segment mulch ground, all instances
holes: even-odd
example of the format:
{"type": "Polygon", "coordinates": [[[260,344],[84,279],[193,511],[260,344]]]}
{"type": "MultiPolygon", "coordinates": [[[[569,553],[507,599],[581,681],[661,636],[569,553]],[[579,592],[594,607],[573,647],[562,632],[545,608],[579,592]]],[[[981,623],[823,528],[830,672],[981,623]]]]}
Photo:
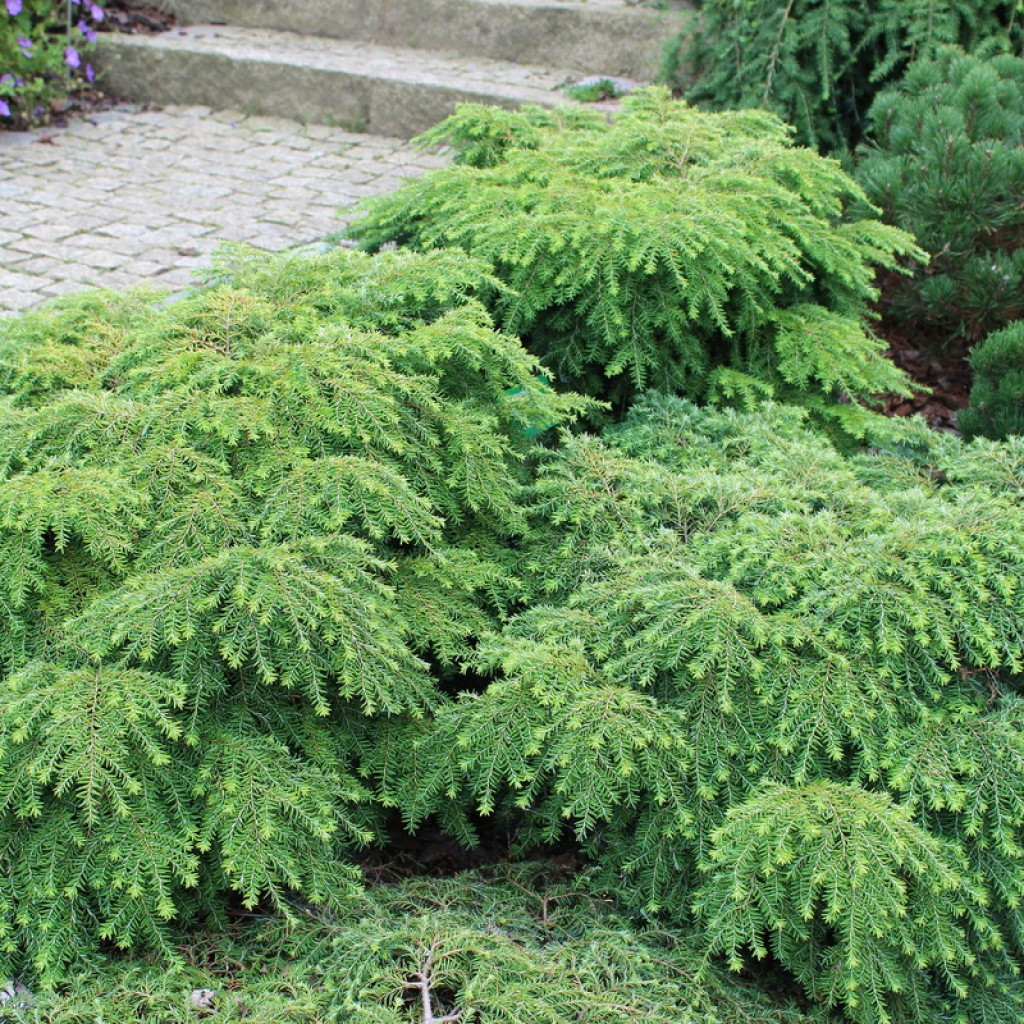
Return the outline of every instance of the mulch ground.
{"type": "Polygon", "coordinates": [[[909,376],[916,385],[923,386],[912,398],[906,399],[901,396],[888,396],[883,410],[889,415],[900,416],[922,415],[933,428],[953,432],[957,431],[957,413],[968,405],[971,382],[971,374],[966,349],[953,343],[951,350],[941,352],[925,347],[906,334],[896,325],[882,323],[876,330],[890,345],[886,355],[909,376]]]}
{"type": "MultiPolygon", "coordinates": [[[[969,362],[969,348],[964,338],[946,337],[940,332],[882,317],[875,326],[876,333],[888,344],[887,356],[910,377],[916,392],[910,399],[893,395],[885,398],[884,411],[887,415],[900,416],[922,415],[932,428],[958,433],[957,414],[968,405],[972,378],[969,362]]],[[[890,303],[893,290],[902,284],[902,279],[891,272],[881,271],[878,276],[877,283],[881,293],[875,309],[880,315],[890,303]]]]}
{"type": "Polygon", "coordinates": [[[175,26],[177,22],[172,13],[158,5],[137,0],[107,0],[104,4],[105,18],[99,27],[103,31],[116,31],[133,34],[141,34],[163,32],[175,26]]]}

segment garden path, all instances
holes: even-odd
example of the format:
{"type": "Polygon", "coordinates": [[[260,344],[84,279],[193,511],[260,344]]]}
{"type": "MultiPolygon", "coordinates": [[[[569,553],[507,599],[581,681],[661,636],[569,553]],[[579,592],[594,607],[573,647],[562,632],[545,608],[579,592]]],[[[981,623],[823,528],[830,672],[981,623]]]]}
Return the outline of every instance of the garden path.
{"type": "Polygon", "coordinates": [[[34,306],[48,298],[90,287],[123,287],[143,281],[179,291],[222,240],[245,241],[269,251],[315,240],[342,228],[337,212],[365,196],[392,190],[402,181],[442,162],[440,157],[416,152],[406,141],[226,111],[215,113],[204,107],[171,107],[149,112],[125,106],[77,120],[66,128],[16,134],[0,132],[0,315],[34,306]]]}

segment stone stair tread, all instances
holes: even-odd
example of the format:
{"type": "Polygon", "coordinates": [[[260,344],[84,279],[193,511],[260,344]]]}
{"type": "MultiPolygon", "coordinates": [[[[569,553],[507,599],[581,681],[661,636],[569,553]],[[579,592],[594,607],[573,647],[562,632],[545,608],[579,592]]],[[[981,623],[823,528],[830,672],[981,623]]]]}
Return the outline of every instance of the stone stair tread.
{"type": "Polygon", "coordinates": [[[664,0],[656,6],[619,0],[174,0],[175,8],[184,24],[243,26],[431,51],[445,54],[513,61],[538,67],[578,68],[588,73],[649,80],[658,74],[667,42],[692,25],[695,8],[688,0],[664,0]]]}
{"type": "Polygon", "coordinates": [[[108,48],[139,48],[168,53],[183,52],[212,55],[229,59],[385,79],[425,87],[440,87],[506,101],[547,105],[570,101],[559,87],[582,76],[580,70],[542,68],[483,58],[446,57],[426,51],[306,35],[277,30],[221,25],[195,25],[151,36],[127,35],[106,38],[108,48]]]}
{"type": "Polygon", "coordinates": [[[664,0],[657,6],[619,0],[329,0],[173,0],[182,22],[194,24],[225,24],[286,31],[318,36],[540,66],[579,68],[586,72],[649,80],[659,72],[665,43],[692,24],[695,8],[684,0],[664,0]]]}

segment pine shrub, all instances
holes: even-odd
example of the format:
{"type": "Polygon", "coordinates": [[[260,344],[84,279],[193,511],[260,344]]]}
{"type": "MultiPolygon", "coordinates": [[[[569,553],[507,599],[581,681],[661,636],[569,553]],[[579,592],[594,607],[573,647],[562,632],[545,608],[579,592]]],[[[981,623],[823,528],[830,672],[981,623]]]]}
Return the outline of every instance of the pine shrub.
{"type": "Polygon", "coordinates": [[[879,96],[872,108],[873,141],[861,150],[856,174],[872,202],[882,209],[885,220],[913,233],[930,256],[930,264],[894,287],[886,312],[938,335],[958,334],[973,342],[1024,313],[1024,59],[1006,55],[982,59],[948,47],[933,60],[917,62],[899,84],[879,96]]]}
{"type": "Polygon", "coordinates": [[[655,388],[698,398],[786,397],[851,421],[857,408],[835,403],[905,389],[905,379],[882,355],[882,344],[865,325],[875,268],[916,252],[907,235],[871,220],[843,221],[844,210],[863,195],[837,164],[792,145],[786,126],[767,112],[703,114],[655,87],[628,96],[614,121],[588,110],[510,112],[466,104],[422,139],[425,144],[450,144],[456,162],[373,201],[352,234],[371,250],[392,241],[418,249],[459,248],[488,263],[504,285],[490,305],[502,329],[520,335],[563,384],[610,401],[620,413],[642,389],[655,388]]]}
{"type": "Polygon", "coordinates": [[[1001,331],[994,332],[971,352],[971,363],[974,374],[969,407],[959,415],[959,425],[966,436],[983,436],[999,440],[1013,435],[1024,436],[1024,321],[1017,321],[1001,331]]]}
{"type": "Polygon", "coordinates": [[[768,954],[801,984],[809,998],[860,1024],[1016,1020],[1024,1014],[1024,990],[1015,975],[1024,946],[1024,587],[1024,450],[1020,443],[968,445],[913,425],[863,451],[841,454],[795,408],[769,405],[748,413],[700,409],[678,398],[649,396],[607,437],[571,436],[544,460],[533,493],[533,519],[518,571],[527,582],[528,606],[481,640],[470,662],[494,681],[439,708],[430,727],[382,749],[375,772],[414,828],[427,814],[444,814],[472,837],[467,807],[516,823],[523,846],[576,839],[601,866],[603,883],[633,902],[702,932],[709,959],[724,952],[736,968],[768,954]],[[416,745],[415,765],[400,754],[416,745]]]}
{"type": "Polygon", "coordinates": [[[853,149],[865,132],[868,111],[877,92],[902,73],[913,60],[934,56],[939,47],[951,44],[1021,52],[1024,34],[1018,0],[731,0],[704,0],[697,32],[681,37],[670,47],[664,73],[668,81],[689,92],[689,99],[709,109],[767,108],[795,126],[800,142],[827,151],[853,149]]]}
{"type": "Polygon", "coordinates": [[[397,719],[419,720],[442,702],[445,669],[488,624],[513,583],[488,551],[526,526],[520,494],[531,429],[565,422],[586,403],[552,392],[516,339],[496,333],[475,294],[492,286],[484,268],[459,252],[371,257],[343,252],[277,258],[242,252],[222,262],[212,286],[173,304],[145,295],[89,295],[0,325],[0,552],[5,568],[0,596],[0,947],[7,966],[51,981],[102,941],[168,950],[168,922],[262,902],[288,916],[295,893],[330,909],[352,890],[357,873],[345,854],[372,840],[380,829],[381,804],[360,774],[364,759],[397,719]]]}

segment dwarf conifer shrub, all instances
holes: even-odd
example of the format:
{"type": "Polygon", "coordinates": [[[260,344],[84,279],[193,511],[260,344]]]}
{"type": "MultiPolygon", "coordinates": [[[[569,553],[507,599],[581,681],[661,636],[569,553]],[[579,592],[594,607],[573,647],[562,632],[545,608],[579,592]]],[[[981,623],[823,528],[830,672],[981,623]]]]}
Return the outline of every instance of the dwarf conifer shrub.
{"type": "Polygon", "coordinates": [[[647,89],[628,97],[614,122],[589,110],[503,112],[468,104],[424,137],[424,143],[453,145],[456,163],[373,201],[353,232],[369,249],[394,241],[418,249],[459,248],[488,263],[507,288],[495,294],[491,307],[502,328],[519,335],[565,384],[609,400],[621,412],[637,392],[652,387],[700,398],[782,395],[851,420],[856,407],[833,405],[837,397],[865,400],[876,393],[904,389],[904,378],[882,356],[882,346],[865,325],[866,304],[873,296],[874,268],[915,252],[907,235],[870,220],[842,221],[843,211],[862,193],[838,165],[792,145],[785,125],[764,112],[706,114],[673,100],[664,89],[647,89]]]}
{"type": "Polygon", "coordinates": [[[995,439],[1002,439],[1014,435],[1024,436],[1024,321],[1017,321],[1001,331],[994,332],[971,352],[971,364],[974,374],[969,407],[959,415],[959,425],[967,436],[983,436],[995,439]]]}
{"type": "Polygon", "coordinates": [[[510,583],[487,549],[525,525],[520,495],[528,429],[566,421],[582,403],[550,391],[517,341],[496,332],[473,293],[490,285],[481,265],[456,252],[371,258],[342,251],[315,257],[239,256],[218,268],[218,284],[169,306],[142,295],[90,296],[0,326],[0,617],[0,944],[8,969],[32,970],[49,982],[100,941],[167,948],[167,922],[217,912],[229,896],[249,906],[265,900],[287,915],[293,893],[329,908],[353,887],[345,852],[374,838],[378,825],[374,792],[358,774],[389,719],[421,718],[442,701],[441,674],[470,638],[484,629],[510,583]]]}
{"type": "Polygon", "coordinates": [[[602,866],[604,882],[634,902],[701,929],[709,957],[723,952],[736,967],[770,953],[816,1001],[861,1024],[1017,1020],[1024,1011],[1017,964],[1024,948],[1024,703],[1019,695],[1024,665],[1024,460],[1019,445],[972,447],[910,428],[902,439],[858,453],[842,455],[796,409],[769,405],[748,414],[700,409],[677,398],[649,397],[604,439],[574,436],[546,458],[533,492],[533,520],[519,570],[531,589],[529,605],[480,642],[471,663],[494,681],[439,708],[432,727],[391,745],[375,770],[412,825],[447,806],[451,822],[468,806],[518,824],[523,844],[557,842],[572,834],[602,866]],[[398,752],[412,744],[419,754],[411,770],[398,752]]]}
{"type": "Polygon", "coordinates": [[[193,1024],[204,1017],[257,1024],[334,1024],[452,1024],[453,1019],[501,1024],[620,1024],[624,1021],[677,1024],[817,1024],[822,1019],[714,969],[701,979],[700,954],[693,944],[650,926],[639,926],[595,893],[585,872],[571,878],[555,865],[536,862],[463,873],[451,880],[424,878],[373,887],[332,915],[314,911],[288,930],[272,918],[223,932],[188,935],[176,949],[180,956],[170,965],[121,956],[72,977],[56,993],[32,993],[33,1007],[21,1018],[10,1011],[18,992],[5,1008],[12,1019],[60,1024],[94,1024],[102,1020],[143,1024],[193,1024]]]}
{"type": "Polygon", "coordinates": [[[690,99],[709,109],[759,107],[774,111],[796,128],[800,142],[827,150],[853,149],[867,129],[868,113],[876,93],[901,74],[913,60],[932,57],[943,44],[1020,52],[1024,33],[1018,0],[730,0],[703,0],[697,31],[680,38],[670,51],[665,70],[666,79],[688,90],[690,99]]]}
{"type": "Polygon", "coordinates": [[[895,286],[886,312],[937,332],[960,334],[972,343],[1024,313],[1024,59],[1006,55],[982,59],[949,47],[934,60],[918,62],[898,85],[880,95],[872,108],[873,141],[861,151],[856,174],[872,202],[882,209],[885,220],[912,232],[930,256],[930,263],[895,286]]]}

